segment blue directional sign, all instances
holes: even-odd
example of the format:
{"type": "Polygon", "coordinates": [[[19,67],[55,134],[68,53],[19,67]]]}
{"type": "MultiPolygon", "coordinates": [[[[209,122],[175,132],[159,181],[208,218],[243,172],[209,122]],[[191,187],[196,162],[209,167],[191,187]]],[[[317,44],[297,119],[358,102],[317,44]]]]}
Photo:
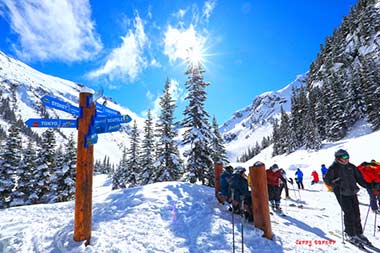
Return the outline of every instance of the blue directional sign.
{"type": "Polygon", "coordinates": [[[114,116],[102,117],[97,117],[94,119],[94,123],[95,125],[106,124],[112,124],[116,123],[120,124],[124,123],[128,123],[132,120],[130,116],[128,115],[122,115],[118,116],[114,116]]]}
{"type": "Polygon", "coordinates": [[[89,134],[85,136],[85,140],[84,144],[85,148],[87,148],[91,145],[93,145],[97,143],[98,139],[98,135],[96,134],[89,134]]]}
{"type": "Polygon", "coordinates": [[[121,113],[119,111],[112,109],[100,104],[101,103],[96,103],[96,111],[98,115],[99,116],[103,116],[116,115],[120,115],[121,113]]]}
{"type": "Polygon", "coordinates": [[[90,130],[91,133],[97,133],[97,134],[113,132],[118,131],[121,127],[121,125],[117,123],[108,124],[104,124],[102,123],[100,124],[95,124],[93,128],[91,129],[90,130]]]}
{"type": "Polygon", "coordinates": [[[47,119],[35,118],[37,119],[32,118],[30,119],[29,119],[24,123],[29,127],[36,127],[55,128],[77,128],[77,120],[65,119],[47,119]]]}
{"type": "Polygon", "coordinates": [[[42,103],[46,106],[51,107],[55,109],[61,110],[79,117],[80,115],[80,110],[78,107],[74,106],[69,103],[65,102],[53,97],[46,95],[41,98],[42,103]]]}

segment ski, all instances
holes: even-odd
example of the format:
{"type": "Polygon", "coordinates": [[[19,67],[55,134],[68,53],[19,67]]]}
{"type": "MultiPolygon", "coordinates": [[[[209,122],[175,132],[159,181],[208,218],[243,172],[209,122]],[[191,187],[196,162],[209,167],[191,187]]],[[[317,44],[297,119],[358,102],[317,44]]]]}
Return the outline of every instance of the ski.
{"type": "Polygon", "coordinates": [[[292,203],[288,205],[290,206],[288,207],[296,207],[302,209],[307,209],[312,210],[323,211],[327,208],[321,208],[311,207],[303,205],[296,205],[292,203]]]}
{"type": "MultiPolygon", "coordinates": [[[[364,252],[380,252],[380,249],[372,245],[368,245],[364,243],[362,243],[356,244],[350,241],[346,240],[344,240],[344,242],[348,242],[352,245],[353,245],[357,248],[364,252]]],[[[329,234],[339,238],[342,239],[342,238],[341,234],[336,233],[333,231],[329,231],[329,234]]]]}
{"type": "Polygon", "coordinates": [[[373,251],[374,252],[380,252],[380,249],[379,248],[375,246],[371,243],[370,245],[366,244],[362,244],[365,245],[363,246],[373,251]]]}
{"type": "Polygon", "coordinates": [[[372,252],[372,251],[368,249],[361,243],[357,243],[357,244],[350,241],[347,241],[352,245],[353,245],[357,248],[364,252],[372,252]]]}

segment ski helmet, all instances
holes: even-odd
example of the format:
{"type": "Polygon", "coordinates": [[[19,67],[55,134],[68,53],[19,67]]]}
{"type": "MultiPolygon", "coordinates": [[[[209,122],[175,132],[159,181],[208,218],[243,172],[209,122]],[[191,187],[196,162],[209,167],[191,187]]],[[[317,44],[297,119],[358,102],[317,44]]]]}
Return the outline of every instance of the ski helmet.
{"type": "Polygon", "coordinates": [[[349,155],[347,151],[342,149],[339,149],[339,150],[335,152],[335,158],[342,158],[346,159],[349,158],[349,155]]]}

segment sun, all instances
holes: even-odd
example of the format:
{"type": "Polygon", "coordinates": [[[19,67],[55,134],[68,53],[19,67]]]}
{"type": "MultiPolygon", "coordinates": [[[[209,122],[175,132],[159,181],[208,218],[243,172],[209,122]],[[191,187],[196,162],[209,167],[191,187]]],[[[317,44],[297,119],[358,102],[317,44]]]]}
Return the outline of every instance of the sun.
{"type": "Polygon", "coordinates": [[[202,65],[204,65],[205,59],[205,52],[204,48],[197,45],[190,47],[186,50],[186,59],[187,63],[193,66],[202,65]]]}

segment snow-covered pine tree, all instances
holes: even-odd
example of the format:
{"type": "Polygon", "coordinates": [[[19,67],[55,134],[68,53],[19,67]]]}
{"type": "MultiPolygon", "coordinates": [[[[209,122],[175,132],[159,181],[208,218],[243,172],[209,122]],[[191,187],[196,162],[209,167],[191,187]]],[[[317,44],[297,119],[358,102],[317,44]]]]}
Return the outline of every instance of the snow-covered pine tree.
{"type": "Polygon", "coordinates": [[[215,116],[213,116],[212,125],[213,132],[212,147],[212,159],[214,164],[217,162],[221,162],[225,164],[229,163],[229,161],[226,154],[226,150],[224,146],[224,141],[220,134],[218,125],[215,116]]]}
{"type": "Polygon", "coordinates": [[[54,171],[56,164],[55,157],[56,159],[56,142],[53,130],[48,128],[42,135],[42,141],[41,146],[38,152],[37,168],[33,173],[33,177],[32,182],[34,186],[34,192],[31,197],[34,199],[34,203],[45,203],[49,201],[51,196],[50,195],[51,176],[51,172],[55,172],[54,171]]]}
{"type": "Polygon", "coordinates": [[[112,190],[114,190],[122,188],[126,188],[126,182],[130,174],[127,167],[127,151],[126,147],[124,147],[122,153],[122,157],[119,163],[119,165],[117,169],[114,172],[112,176],[112,190]]]}
{"type": "Polygon", "coordinates": [[[59,175],[58,179],[57,192],[56,202],[68,201],[74,199],[75,193],[76,169],[76,144],[73,133],[71,133],[68,140],[67,144],[65,147],[65,151],[62,157],[63,157],[62,161],[61,166],[57,166],[58,172],[57,170],[57,175],[59,175]]]}
{"type": "Polygon", "coordinates": [[[141,185],[145,185],[149,183],[151,179],[151,177],[154,172],[154,158],[155,150],[154,152],[155,145],[154,130],[153,125],[153,121],[151,111],[149,108],[147,115],[147,119],[145,120],[144,133],[144,134],[141,147],[142,151],[141,158],[141,166],[142,168],[137,180],[141,185]]]}
{"type": "Polygon", "coordinates": [[[15,196],[15,193],[12,191],[16,185],[16,172],[19,168],[21,160],[22,144],[20,133],[20,129],[14,125],[11,125],[8,130],[8,135],[0,158],[1,162],[0,173],[0,207],[5,208],[9,207],[15,196]]]}
{"type": "Polygon", "coordinates": [[[36,153],[35,148],[30,138],[27,146],[23,151],[23,158],[21,162],[21,166],[19,168],[20,172],[19,174],[18,183],[16,191],[18,195],[17,198],[18,200],[14,203],[18,202],[22,204],[19,205],[31,204],[33,202],[29,198],[32,194],[33,190],[32,179],[32,174],[36,167],[36,163],[37,157],[36,153]]]}
{"type": "Polygon", "coordinates": [[[275,119],[273,123],[272,139],[273,145],[273,149],[272,156],[276,156],[280,154],[279,144],[280,140],[279,130],[279,126],[278,119],[275,119]]]}
{"type": "Polygon", "coordinates": [[[182,168],[176,141],[174,139],[177,135],[174,124],[174,113],[176,106],[175,102],[172,98],[170,91],[170,82],[168,78],[165,83],[163,94],[160,98],[159,104],[161,109],[156,127],[156,137],[158,138],[157,147],[157,151],[158,157],[155,163],[156,168],[152,177],[152,182],[171,181],[177,180],[182,172],[182,168]]]}
{"type": "Polygon", "coordinates": [[[278,151],[282,154],[287,153],[287,154],[291,152],[293,147],[292,146],[291,134],[290,119],[288,115],[284,110],[282,106],[281,107],[281,120],[279,128],[279,134],[278,151]]]}
{"type": "Polygon", "coordinates": [[[141,172],[140,151],[139,142],[140,142],[139,133],[136,120],[134,120],[133,126],[131,132],[131,137],[130,141],[131,143],[129,149],[127,149],[128,160],[126,165],[128,173],[128,177],[126,180],[126,185],[128,188],[136,186],[137,182],[137,178],[140,172],[141,172]]]}
{"type": "Polygon", "coordinates": [[[186,176],[190,182],[195,183],[198,179],[202,184],[212,186],[214,185],[213,164],[211,157],[211,148],[212,136],[210,124],[208,120],[209,116],[208,112],[205,110],[204,105],[207,98],[206,87],[210,84],[204,81],[203,75],[205,71],[200,63],[188,62],[188,68],[185,74],[188,76],[185,86],[188,91],[188,94],[185,99],[189,102],[183,113],[185,117],[182,122],[182,126],[186,128],[183,141],[184,144],[190,144],[190,149],[184,152],[184,156],[187,157],[187,169],[188,175],[186,176]]]}

